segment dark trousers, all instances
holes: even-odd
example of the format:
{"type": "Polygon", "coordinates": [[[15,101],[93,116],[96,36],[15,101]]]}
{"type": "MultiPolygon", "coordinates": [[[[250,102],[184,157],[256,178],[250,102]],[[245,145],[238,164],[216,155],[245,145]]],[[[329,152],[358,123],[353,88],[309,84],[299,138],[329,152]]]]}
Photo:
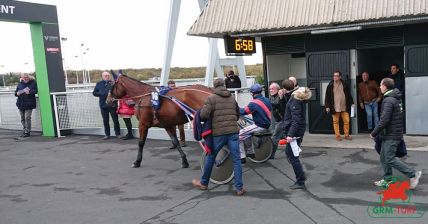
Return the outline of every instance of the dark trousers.
{"type": "Polygon", "coordinates": [[[400,160],[396,158],[396,152],[400,142],[400,140],[383,140],[382,143],[380,157],[381,162],[384,172],[384,179],[389,181],[392,177],[392,168],[396,169],[407,176],[407,177],[411,178],[415,177],[415,170],[411,167],[404,163],[400,160]]]}
{"type": "Polygon", "coordinates": [[[132,136],[133,136],[132,129],[132,127],[131,118],[123,118],[123,120],[126,126],[128,134],[127,132],[127,135],[132,136]]]}
{"type": "MultiPolygon", "coordinates": [[[[293,154],[292,148],[291,148],[290,144],[287,144],[286,147],[285,152],[288,160],[292,166],[296,177],[296,183],[300,185],[303,185],[306,179],[305,176],[302,165],[300,161],[298,155],[296,158],[293,154]]],[[[302,142],[303,138],[304,137],[300,137],[302,138],[296,139],[298,145],[300,146],[302,142]]]]}
{"type": "Polygon", "coordinates": [[[111,116],[114,124],[114,129],[116,136],[119,136],[120,134],[120,128],[118,120],[118,116],[116,112],[116,108],[110,107],[106,108],[100,108],[102,117],[103,118],[103,122],[105,134],[106,136],[110,136],[110,132],[109,115],[111,116]]]}

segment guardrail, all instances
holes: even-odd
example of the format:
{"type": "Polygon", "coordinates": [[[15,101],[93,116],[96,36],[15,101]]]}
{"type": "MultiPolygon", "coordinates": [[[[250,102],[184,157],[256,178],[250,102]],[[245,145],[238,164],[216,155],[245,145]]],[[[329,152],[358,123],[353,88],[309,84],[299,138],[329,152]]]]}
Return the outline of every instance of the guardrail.
{"type": "MultiPolygon", "coordinates": [[[[16,98],[13,91],[0,91],[0,128],[15,130],[22,130],[21,118],[19,111],[16,106],[16,98]]],[[[41,131],[41,122],[39,110],[39,104],[38,97],[36,94],[36,103],[37,101],[36,107],[33,111],[32,116],[32,131],[41,131]]]]}
{"type": "MultiPolygon", "coordinates": [[[[62,137],[61,131],[68,130],[79,130],[79,133],[85,133],[85,129],[89,135],[95,132],[87,130],[98,130],[97,133],[101,133],[103,129],[103,125],[102,118],[100,113],[98,99],[92,95],[92,90],[75,90],[77,91],[65,92],[57,92],[51,93],[53,102],[56,128],[58,137],[62,137]]],[[[19,130],[22,128],[19,112],[15,105],[16,99],[13,92],[0,92],[0,128],[19,130]]],[[[238,89],[229,89],[237,101],[239,106],[243,107],[249,103],[252,98],[248,90],[250,88],[240,88],[238,89]]],[[[37,99],[37,108],[33,111],[32,122],[33,131],[41,131],[41,122],[38,103],[38,97],[37,99]]],[[[138,126],[138,121],[135,116],[131,120],[135,130],[138,126]]],[[[125,127],[123,119],[119,119],[120,127],[125,127]]],[[[190,124],[186,124],[185,128],[190,130],[190,124]]],[[[113,127],[112,122],[110,127],[113,127]]]]}

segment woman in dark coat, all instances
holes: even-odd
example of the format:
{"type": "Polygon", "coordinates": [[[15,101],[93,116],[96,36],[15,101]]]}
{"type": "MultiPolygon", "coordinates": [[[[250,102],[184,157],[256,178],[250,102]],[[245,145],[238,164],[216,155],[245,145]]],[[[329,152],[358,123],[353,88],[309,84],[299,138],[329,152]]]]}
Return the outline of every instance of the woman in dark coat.
{"type": "Polygon", "coordinates": [[[36,82],[34,78],[28,74],[22,74],[21,77],[21,82],[17,86],[15,91],[15,95],[17,98],[16,106],[18,107],[20,114],[21,118],[21,122],[23,126],[23,134],[19,137],[29,137],[31,130],[31,119],[32,111],[36,106],[36,99],[35,95],[38,91],[36,82]]]}

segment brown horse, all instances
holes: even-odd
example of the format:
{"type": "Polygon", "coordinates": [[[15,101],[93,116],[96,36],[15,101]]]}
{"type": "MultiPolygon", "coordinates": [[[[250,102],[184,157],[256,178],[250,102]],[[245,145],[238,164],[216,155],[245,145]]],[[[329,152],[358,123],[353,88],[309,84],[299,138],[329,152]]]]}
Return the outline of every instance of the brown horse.
{"type": "MultiPolygon", "coordinates": [[[[124,75],[120,75],[117,80],[111,91],[111,97],[115,99],[119,99],[126,95],[130,96],[136,102],[136,115],[139,122],[139,145],[137,160],[133,163],[132,167],[137,168],[141,166],[143,149],[146,139],[149,127],[160,127],[165,129],[171,139],[173,144],[177,146],[177,149],[180,154],[182,161],[182,167],[186,169],[189,165],[185,154],[181,148],[176,135],[176,125],[180,125],[188,122],[188,121],[183,111],[176,104],[166,97],[159,96],[161,105],[160,109],[156,110],[153,109],[151,101],[151,94],[157,91],[155,87],[131,78],[124,75]]],[[[193,85],[191,86],[184,86],[171,89],[166,95],[174,97],[195,110],[201,109],[205,101],[213,92],[211,88],[201,85],[193,85]]]]}

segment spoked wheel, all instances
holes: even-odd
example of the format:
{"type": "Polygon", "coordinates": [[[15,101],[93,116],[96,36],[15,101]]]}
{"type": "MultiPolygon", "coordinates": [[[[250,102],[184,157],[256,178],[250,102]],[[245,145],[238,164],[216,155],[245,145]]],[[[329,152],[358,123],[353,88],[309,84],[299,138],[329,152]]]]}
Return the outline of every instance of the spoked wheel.
{"type": "MultiPolygon", "coordinates": [[[[210,180],[212,183],[219,184],[225,184],[229,182],[233,179],[234,175],[233,170],[233,164],[232,157],[230,153],[227,149],[223,148],[224,149],[220,150],[216,157],[216,158],[212,171],[210,180]]],[[[201,168],[203,171],[204,167],[204,162],[207,155],[208,154],[204,153],[202,154],[201,163],[201,168]]]]}
{"type": "Polygon", "coordinates": [[[267,161],[271,157],[273,149],[273,143],[270,137],[268,136],[264,136],[266,137],[257,138],[259,137],[253,137],[253,143],[255,154],[255,158],[253,159],[249,157],[246,157],[253,162],[258,163],[262,163],[267,161]],[[261,143],[257,143],[257,141],[262,141],[261,143]],[[261,146],[257,147],[255,147],[259,145],[261,146]]]}

